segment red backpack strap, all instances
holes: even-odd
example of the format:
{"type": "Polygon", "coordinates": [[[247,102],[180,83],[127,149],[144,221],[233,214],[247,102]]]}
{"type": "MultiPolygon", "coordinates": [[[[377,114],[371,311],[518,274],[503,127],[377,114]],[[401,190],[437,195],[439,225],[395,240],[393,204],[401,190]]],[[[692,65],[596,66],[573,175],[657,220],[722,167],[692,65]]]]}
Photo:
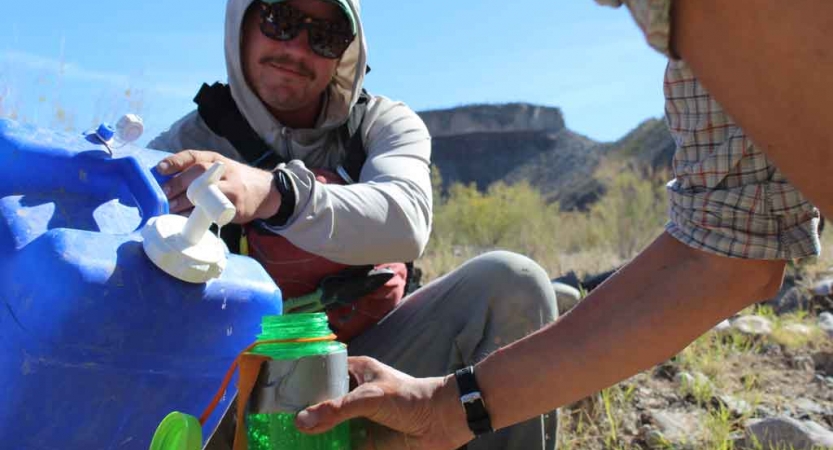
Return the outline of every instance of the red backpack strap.
{"type": "MultiPolygon", "coordinates": [[[[341,341],[348,341],[377,322],[400,303],[404,297],[409,272],[406,263],[381,264],[374,266],[350,266],[332,261],[299,248],[282,236],[261,228],[255,224],[250,224],[245,227],[250,256],[258,260],[282,290],[287,305],[295,305],[294,300],[309,295],[327,296],[327,299],[302,299],[301,307],[324,300],[331,327],[341,341]],[[392,275],[385,277],[383,285],[374,284],[374,277],[385,270],[392,275]],[[344,286],[344,290],[338,292],[339,284],[344,286]],[[363,293],[357,298],[353,297],[356,292],[363,293]]],[[[339,175],[323,170],[313,170],[319,182],[341,184],[345,182],[339,175]]]]}

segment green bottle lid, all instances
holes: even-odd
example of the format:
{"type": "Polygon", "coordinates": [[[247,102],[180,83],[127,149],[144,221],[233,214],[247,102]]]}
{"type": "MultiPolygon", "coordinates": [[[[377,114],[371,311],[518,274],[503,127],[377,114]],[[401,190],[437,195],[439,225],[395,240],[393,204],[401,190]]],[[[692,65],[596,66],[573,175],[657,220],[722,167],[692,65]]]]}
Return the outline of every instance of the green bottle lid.
{"type": "Polygon", "coordinates": [[[150,450],[200,450],[202,447],[202,429],[198,419],[190,415],[179,412],[172,412],[165,417],[158,427],[154,435],[150,446],[150,450]]]}

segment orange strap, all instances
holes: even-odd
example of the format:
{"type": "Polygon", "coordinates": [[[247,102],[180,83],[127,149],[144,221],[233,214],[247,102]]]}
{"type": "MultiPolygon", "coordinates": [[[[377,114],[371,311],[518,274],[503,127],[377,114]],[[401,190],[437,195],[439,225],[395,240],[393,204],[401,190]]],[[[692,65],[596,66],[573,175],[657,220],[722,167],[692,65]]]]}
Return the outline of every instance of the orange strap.
{"type": "Polygon", "coordinates": [[[233,450],[248,450],[248,440],[247,431],[245,425],[245,411],[252,391],[255,386],[262,364],[272,358],[265,355],[251,354],[244,354],[240,356],[240,376],[238,385],[237,408],[236,414],[237,418],[237,424],[233,444],[233,450]]]}
{"type": "MultiPolygon", "coordinates": [[[[264,340],[256,342],[246,347],[233,361],[224,378],[219,389],[199,419],[200,425],[205,425],[208,419],[214,411],[225,393],[235,371],[240,364],[241,358],[257,346],[268,344],[283,343],[304,343],[315,342],[332,341],[336,339],[336,335],[332,334],[328,336],[313,338],[264,340]]],[[[260,364],[257,365],[258,371],[254,372],[255,381],[259,370],[260,364]]],[[[242,383],[243,373],[241,369],[241,378],[240,383],[242,383]]],[[[238,408],[238,412],[243,408],[238,408]]]]}

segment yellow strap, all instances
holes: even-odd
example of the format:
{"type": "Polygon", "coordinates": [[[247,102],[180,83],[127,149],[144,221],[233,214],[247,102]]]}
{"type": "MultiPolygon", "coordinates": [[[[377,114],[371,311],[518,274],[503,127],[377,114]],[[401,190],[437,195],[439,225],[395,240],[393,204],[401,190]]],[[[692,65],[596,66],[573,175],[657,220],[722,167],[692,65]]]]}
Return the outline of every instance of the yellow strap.
{"type": "Polygon", "coordinates": [[[239,243],[239,253],[240,255],[249,256],[249,246],[247,237],[245,231],[241,234],[241,235],[239,243]]]}

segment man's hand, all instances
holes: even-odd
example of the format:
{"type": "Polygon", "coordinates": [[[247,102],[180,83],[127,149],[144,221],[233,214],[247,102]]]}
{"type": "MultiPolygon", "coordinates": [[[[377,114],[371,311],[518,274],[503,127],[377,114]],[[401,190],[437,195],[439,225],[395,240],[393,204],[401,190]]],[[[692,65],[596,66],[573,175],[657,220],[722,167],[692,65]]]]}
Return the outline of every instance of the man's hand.
{"type": "Polygon", "coordinates": [[[248,223],[255,219],[270,217],[277,213],[281,200],[280,195],[273,186],[273,174],[239,163],[214,152],[187,150],[168,157],[161,161],[157,168],[162,175],[178,174],[162,187],[169,201],[171,213],[182,213],[194,208],[186,194],[188,186],[214,163],[221,160],[225,165],[225,172],[217,186],[229,199],[237,209],[233,223],[248,223]]]}
{"type": "Polygon", "coordinates": [[[451,377],[416,379],[368,357],[350,357],[349,362],[349,372],[357,387],[344,397],[315,405],[299,413],[295,423],[298,429],[307,433],[315,434],[327,431],[345,420],[363,417],[377,424],[368,424],[358,448],[365,450],[455,450],[473,438],[466,424],[465,414],[459,401],[456,384],[451,377]]]}

